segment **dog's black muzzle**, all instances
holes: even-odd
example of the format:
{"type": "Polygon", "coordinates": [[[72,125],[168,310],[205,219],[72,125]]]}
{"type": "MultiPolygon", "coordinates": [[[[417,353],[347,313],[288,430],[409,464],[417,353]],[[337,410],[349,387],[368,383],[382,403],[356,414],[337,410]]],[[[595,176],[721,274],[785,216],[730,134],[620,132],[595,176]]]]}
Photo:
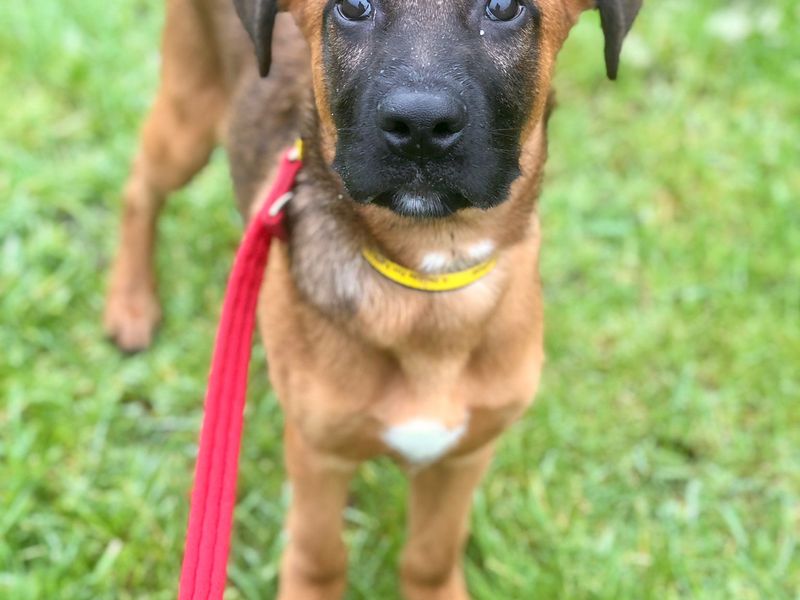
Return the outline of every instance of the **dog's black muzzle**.
{"type": "Polygon", "coordinates": [[[426,77],[400,69],[384,68],[378,78],[362,80],[364,87],[349,97],[347,105],[335,106],[339,135],[334,165],[353,199],[361,203],[375,203],[404,216],[423,218],[443,218],[465,208],[491,208],[504,200],[511,182],[518,174],[518,145],[505,134],[499,141],[493,137],[496,126],[490,99],[475,77],[454,66],[442,65],[442,71],[457,72],[458,77],[426,77]]]}

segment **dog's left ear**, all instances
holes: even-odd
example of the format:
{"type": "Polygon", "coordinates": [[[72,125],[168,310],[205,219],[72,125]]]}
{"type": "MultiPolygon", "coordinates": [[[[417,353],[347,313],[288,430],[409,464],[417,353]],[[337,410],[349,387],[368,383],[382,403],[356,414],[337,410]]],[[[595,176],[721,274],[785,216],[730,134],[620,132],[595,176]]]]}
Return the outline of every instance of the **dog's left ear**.
{"type": "Polygon", "coordinates": [[[261,76],[266,77],[269,72],[271,63],[272,37],[274,25],[278,10],[278,0],[233,0],[237,12],[246,30],[253,42],[261,76]]]}
{"type": "Polygon", "coordinates": [[[605,59],[608,78],[614,81],[617,77],[621,52],[624,39],[630,30],[644,0],[596,0],[596,5],[600,13],[601,23],[605,38],[605,59]]]}

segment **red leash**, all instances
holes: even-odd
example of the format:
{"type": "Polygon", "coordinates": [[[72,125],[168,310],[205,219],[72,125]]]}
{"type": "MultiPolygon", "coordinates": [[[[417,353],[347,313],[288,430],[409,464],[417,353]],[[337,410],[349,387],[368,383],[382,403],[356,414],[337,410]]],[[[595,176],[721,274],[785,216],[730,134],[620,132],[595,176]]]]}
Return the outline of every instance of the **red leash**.
{"type": "Polygon", "coordinates": [[[302,143],[298,144],[283,157],[275,183],[262,209],[249,225],[237,254],[229,280],[214,350],[205,404],[205,412],[196,467],[184,556],[180,581],[179,600],[217,600],[222,598],[225,586],[233,512],[235,504],[239,454],[256,307],[273,237],[285,239],[283,208],[290,197],[301,165],[302,143]]]}

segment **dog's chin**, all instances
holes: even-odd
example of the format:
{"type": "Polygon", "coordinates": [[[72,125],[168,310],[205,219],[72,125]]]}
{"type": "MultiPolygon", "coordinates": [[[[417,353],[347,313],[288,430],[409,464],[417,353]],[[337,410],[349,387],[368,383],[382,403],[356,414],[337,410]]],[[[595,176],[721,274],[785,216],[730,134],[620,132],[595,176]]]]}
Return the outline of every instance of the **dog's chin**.
{"type": "Polygon", "coordinates": [[[371,203],[388,209],[400,216],[419,219],[441,219],[452,215],[461,210],[470,206],[466,199],[459,195],[445,195],[435,192],[423,192],[399,191],[381,193],[371,199],[371,203]]]}

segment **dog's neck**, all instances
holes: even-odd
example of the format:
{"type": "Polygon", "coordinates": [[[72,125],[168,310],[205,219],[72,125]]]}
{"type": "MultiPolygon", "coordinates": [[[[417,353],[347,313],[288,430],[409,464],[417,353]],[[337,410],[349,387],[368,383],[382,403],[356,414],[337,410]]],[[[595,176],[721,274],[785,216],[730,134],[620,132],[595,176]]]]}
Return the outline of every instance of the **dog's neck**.
{"type": "Polygon", "coordinates": [[[353,314],[362,303],[371,280],[379,277],[361,256],[365,246],[374,247],[391,260],[409,269],[423,273],[440,274],[467,268],[493,257],[502,262],[507,251],[535,234],[535,208],[546,150],[545,122],[544,118],[524,148],[521,163],[522,175],[514,184],[506,202],[490,210],[467,209],[443,219],[417,219],[401,216],[379,206],[358,204],[349,198],[340,178],[331,168],[318,133],[319,124],[311,121],[305,129],[306,165],[300,177],[295,199],[290,206],[291,242],[290,247],[293,276],[301,292],[314,304],[326,312],[353,314]]]}

